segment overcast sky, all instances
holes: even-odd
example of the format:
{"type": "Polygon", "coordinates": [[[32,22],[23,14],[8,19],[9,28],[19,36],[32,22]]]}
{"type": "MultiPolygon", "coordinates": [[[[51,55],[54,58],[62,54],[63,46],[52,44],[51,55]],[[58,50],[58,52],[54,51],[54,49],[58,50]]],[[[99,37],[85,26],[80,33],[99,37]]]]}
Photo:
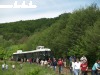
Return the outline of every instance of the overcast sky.
{"type": "Polygon", "coordinates": [[[68,12],[73,12],[73,11],[82,7],[85,7],[91,5],[93,3],[97,3],[97,4],[100,8],[100,0],[5,0],[0,0],[0,6],[3,5],[14,5],[15,1],[17,1],[18,6],[19,5],[22,5],[23,1],[25,1],[26,5],[28,5],[30,1],[32,1],[32,4],[36,6],[35,8],[0,8],[0,23],[11,22],[13,22],[23,20],[29,20],[43,18],[52,18],[57,16],[63,13],[68,12]]]}

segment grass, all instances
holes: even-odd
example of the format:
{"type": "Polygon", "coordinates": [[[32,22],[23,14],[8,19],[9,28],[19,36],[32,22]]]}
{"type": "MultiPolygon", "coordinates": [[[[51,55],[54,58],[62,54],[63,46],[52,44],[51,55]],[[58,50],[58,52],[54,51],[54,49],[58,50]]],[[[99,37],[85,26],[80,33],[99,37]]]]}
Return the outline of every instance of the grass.
{"type": "MultiPolygon", "coordinates": [[[[21,69],[20,64],[19,62],[9,61],[7,62],[8,66],[8,70],[2,70],[2,67],[0,70],[0,75],[57,75],[53,70],[47,67],[41,67],[40,65],[34,64],[29,64],[28,62],[24,63],[23,62],[23,66],[21,69]],[[11,67],[13,63],[15,65],[15,69],[11,69],[13,68],[11,67]]],[[[2,61],[0,61],[0,68],[4,62],[2,61]]]]}

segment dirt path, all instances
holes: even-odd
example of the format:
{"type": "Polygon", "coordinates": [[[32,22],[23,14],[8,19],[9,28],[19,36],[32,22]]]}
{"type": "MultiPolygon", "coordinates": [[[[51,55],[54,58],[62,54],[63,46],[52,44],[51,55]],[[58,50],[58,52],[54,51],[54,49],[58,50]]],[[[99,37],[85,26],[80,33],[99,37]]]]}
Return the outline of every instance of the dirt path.
{"type": "Polygon", "coordinates": [[[61,74],[59,74],[58,66],[56,70],[56,71],[58,75],[70,75],[70,72],[68,68],[64,68],[63,66],[61,74]]]}

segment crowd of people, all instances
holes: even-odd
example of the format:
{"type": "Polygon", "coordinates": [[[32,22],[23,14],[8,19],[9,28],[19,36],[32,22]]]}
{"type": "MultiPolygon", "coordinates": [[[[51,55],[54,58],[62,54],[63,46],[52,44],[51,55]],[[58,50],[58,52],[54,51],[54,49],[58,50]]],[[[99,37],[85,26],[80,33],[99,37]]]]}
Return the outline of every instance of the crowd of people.
{"type": "MultiPolygon", "coordinates": [[[[87,75],[88,73],[87,72],[89,71],[88,66],[88,62],[87,58],[83,55],[80,59],[75,57],[76,56],[70,56],[69,59],[70,60],[68,60],[70,65],[69,64],[70,68],[69,67],[70,71],[71,75],[87,75]]],[[[41,66],[45,66],[52,67],[52,68],[55,72],[57,69],[58,66],[58,70],[59,74],[63,71],[63,67],[67,68],[66,67],[66,61],[67,59],[61,59],[63,58],[55,59],[57,58],[50,59],[50,58],[47,60],[41,60],[40,63],[38,58],[37,61],[38,64],[39,62],[41,66]]],[[[100,75],[99,71],[100,73],[100,60],[99,60],[97,61],[96,61],[91,69],[91,75],[100,75]]]]}
{"type": "MultiPolygon", "coordinates": [[[[8,64],[4,64],[6,63],[2,64],[2,70],[8,70],[8,64]]],[[[11,67],[13,68],[11,69],[15,69],[15,65],[13,63],[11,67]]]]}
{"type": "MultiPolygon", "coordinates": [[[[89,69],[88,66],[88,62],[87,58],[83,55],[81,58],[77,58],[74,56],[70,56],[68,62],[69,60],[69,65],[70,69],[69,67],[71,75],[87,75],[88,73],[89,70],[89,74],[94,75],[100,75],[99,70],[100,72],[100,60],[98,60],[93,64],[92,68],[89,69]]],[[[60,75],[63,70],[63,67],[67,68],[66,67],[67,63],[66,65],[66,59],[59,58],[58,60],[55,58],[54,57],[51,61],[50,57],[48,60],[41,60],[40,63],[41,66],[45,66],[52,67],[55,72],[58,66],[58,69],[60,75]]],[[[37,63],[39,63],[38,61],[37,63]]]]}
{"type": "Polygon", "coordinates": [[[87,61],[87,59],[84,55],[79,59],[80,58],[70,57],[70,70],[72,75],[87,75],[88,66],[87,61]]]}
{"type": "Polygon", "coordinates": [[[40,66],[44,66],[48,67],[53,68],[53,69],[55,72],[58,65],[59,73],[61,73],[63,65],[64,67],[64,64],[66,68],[66,61],[64,61],[64,60],[60,58],[57,60],[56,58],[50,59],[50,58],[47,60],[40,60],[40,63],[39,60],[37,57],[36,62],[36,63],[42,65],[40,66]]]}
{"type": "MultiPolygon", "coordinates": [[[[55,71],[57,71],[57,67],[58,67],[58,71],[60,75],[61,74],[63,70],[63,67],[67,68],[65,67],[68,66],[69,66],[70,71],[71,75],[87,75],[88,69],[89,71],[88,66],[88,62],[87,58],[83,55],[80,59],[75,57],[76,56],[70,56],[68,62],[69,60],[69,64],[70,65],[66,64],[67,59],[61,58],[58,59],[54,58],[51,59],[50,57],[48,60],[45,60],[41,59],[41,60],[38,58],[36,58],[36,63],[41,65],[42,66],[49,67],[53,69],[55,71]]],[[[100,75],[99,70],[100,72],[100,60],[97,60],[94,64],[92,68],[91,69],[91,75],[100,75]]],[[[2,64],[2,70],[7,70],[8,69],[8,65],[6,64],[2,64]]],[[[11,67],[13,68],[11,69],[15,69],[15,65],[13,63],[11,67]]],[[[29,62],[31,65],[32,61],[31,59],[30,59],[26,62],[29,62]]],[[[20,66],[22,69],[22,63],[21,61],[20,66]]]]}
{"type": "MultiPolygon", "coordinates": [[[[71,75],[87,75],[88,70],[89,72],[88,65],[88,60],[87,59],[84,55],[79,59],[71,56],[69,59],[70,61],[70,69],[71,75]]],[[[100,73],[100,60],[97,60],[94,64],[91,69],[91,75],[100,75],[99,71],[100,73]]]]}
{"type": "MultiPolygon", "coordinates": [[[[11,64],[10,66],[10,64],[8,65],[7,63],[3,63],[1,66],[2,70],[4,71],[5,70],[9,70],[7,69],[12,68],[13,70],[17,67],[16,66],[15,64],[11,64]]],[[[21,61],[20,63],[20,68],[21,70],[23,65],[21,61]]]]}

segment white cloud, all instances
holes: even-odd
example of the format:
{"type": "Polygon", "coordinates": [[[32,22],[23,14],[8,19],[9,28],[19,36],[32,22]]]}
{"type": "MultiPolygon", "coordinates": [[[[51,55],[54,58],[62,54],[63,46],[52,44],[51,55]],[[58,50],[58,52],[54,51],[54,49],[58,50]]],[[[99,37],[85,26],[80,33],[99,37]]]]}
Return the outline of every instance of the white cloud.
{"type": "Polygon", "coordinates": [[[16,0],[14,3],[15,4],[9,5],[4,4],[6,5],[0,5],[0,8],[36,8],[37,6],[32,4],[32,1],[29,2],[29,4],[25,4],[25,2],[24,0],[20,6],[16,0]]]}

